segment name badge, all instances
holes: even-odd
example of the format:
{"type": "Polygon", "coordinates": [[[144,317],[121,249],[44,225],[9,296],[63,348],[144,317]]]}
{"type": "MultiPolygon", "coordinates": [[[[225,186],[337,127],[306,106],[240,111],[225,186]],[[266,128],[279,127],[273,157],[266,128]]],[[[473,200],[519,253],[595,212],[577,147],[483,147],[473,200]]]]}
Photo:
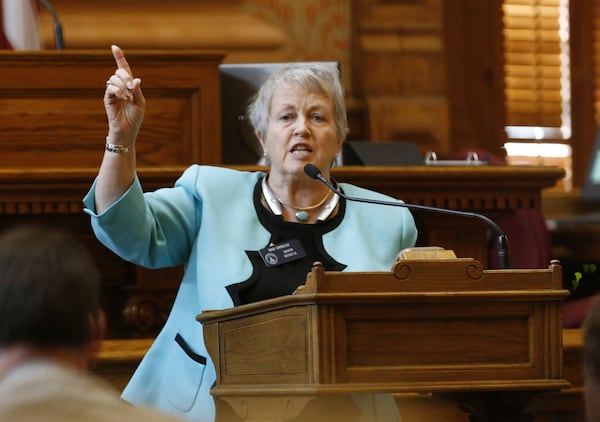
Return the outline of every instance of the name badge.
{"type": "Polygon", "coordinates": [[[267,267],[273,267],[304,258],[306,253],[298,239],[294,239],[285,241],[275,245],[271,245],[258,251],[264,262],[267,267]]]}

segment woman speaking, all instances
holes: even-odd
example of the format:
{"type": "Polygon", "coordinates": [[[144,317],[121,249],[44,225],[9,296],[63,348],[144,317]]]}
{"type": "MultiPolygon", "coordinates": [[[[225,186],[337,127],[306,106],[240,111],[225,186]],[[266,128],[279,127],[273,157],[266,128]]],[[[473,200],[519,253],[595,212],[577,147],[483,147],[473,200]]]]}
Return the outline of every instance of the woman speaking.
{"type": "MultiPolygon", "coordinates": [[[[185,265],[185,272],[169,317],[123,393],[123,398],[135,404],[146,404],[191,420],[211,422],[215,421],[215,404],[209,392],[217,377],[203,342],[202,325],[195,320],[198,314],[207,309],[222,309],[292,293],[303,283],[314,261],[322,261],[327,271],[390,271],[399,250],[414,246],[417,236],[414,220],[406,208],[348,202],[303,172],[306,164],[315,165],[325,178],[348,195],[390,201],[389,197],[348,184],[338,184],[330,177],[330,168],[340,150],[348,130],[343,89],[336,69],[319,64],[293,64],[274,73],[261,88],[248,110],[248,116],[270,165],[267,172],[244,172],[213,166],[191,165],[172,186],[144,194],[136,173],[136,139],[143,119],[145,104],[140,79],[134,76],[120,48],[112,46],[117,69],[107,81],[104,100],[108,121],[108,132],[103,160],[95,182],[83,201],[96,236],[106,246],[127,261],[151,268],[185,265]],[[269,259],[265,251],[270,247],[284,244],[293,252],[278,260],[269,259]]],[[[315,400],[295,421],[334,421],[387,422],[400,420],[395,404],[390,394],[366,394],[315,400]]]]}

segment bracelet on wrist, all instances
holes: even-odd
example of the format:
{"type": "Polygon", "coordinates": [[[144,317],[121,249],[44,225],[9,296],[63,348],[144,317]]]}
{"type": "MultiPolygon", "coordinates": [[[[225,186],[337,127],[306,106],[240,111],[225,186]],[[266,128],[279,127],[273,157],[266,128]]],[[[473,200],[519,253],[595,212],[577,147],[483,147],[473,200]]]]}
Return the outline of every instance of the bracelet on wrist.
{"type": "Polygon", "coordinates": [[[106,138],[105,149],[106,151],[119,154],[126,154],[130,152],[130,147],[125,145],[118,145],[112,144],[108,142],[108,137],[106,138]]]}

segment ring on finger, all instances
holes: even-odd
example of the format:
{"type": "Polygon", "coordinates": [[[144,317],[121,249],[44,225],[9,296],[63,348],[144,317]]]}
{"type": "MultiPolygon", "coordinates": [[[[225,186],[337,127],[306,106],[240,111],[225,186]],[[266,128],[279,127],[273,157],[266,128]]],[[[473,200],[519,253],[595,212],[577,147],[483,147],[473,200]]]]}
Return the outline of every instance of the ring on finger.
{"type": "Polygon", "coordinates": [[[107,80],[106,82],[106,86],[110,86],[112,84],[110,80],[107,80]]]}

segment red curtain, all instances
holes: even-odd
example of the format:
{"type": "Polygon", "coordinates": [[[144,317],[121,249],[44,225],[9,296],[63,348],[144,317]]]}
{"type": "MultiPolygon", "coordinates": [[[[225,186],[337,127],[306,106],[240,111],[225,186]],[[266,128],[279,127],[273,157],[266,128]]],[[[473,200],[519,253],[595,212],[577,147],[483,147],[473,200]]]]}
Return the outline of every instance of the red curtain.
{"type": "Polygon", "coordinates": [[[39,10],[39,5],[37,0],[0,0],[0,49],[11,49],[38,50],[43,48],[41,43],[39,23],[37,17],[39,10]],[[7,16],[6,23],[10,24],[8,31],[4,23],[4,18],[2,15],[7,16]],[[10,12],[9,16],[5,15],[10,12]]]}
{"type": "Polygon", "coordinates": [[[0,49],[13,49],[13,48],[9,41],[6,37],[4,29],[3,10],[3,0],[0,0],[0,49]]]}

